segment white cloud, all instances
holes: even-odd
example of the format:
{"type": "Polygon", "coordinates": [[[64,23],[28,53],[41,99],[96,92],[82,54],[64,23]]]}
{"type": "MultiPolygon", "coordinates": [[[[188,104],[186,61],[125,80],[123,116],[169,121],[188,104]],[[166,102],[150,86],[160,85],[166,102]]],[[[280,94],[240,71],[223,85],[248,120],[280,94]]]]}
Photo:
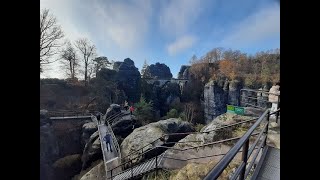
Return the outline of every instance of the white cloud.
{"type": "Polygon", "coordinates": [[[131,50],[143,43],[145,36],[148,31],[149,27],[149,22],[151,17],[152,9],[151,2],[148,0],[125,1],[113,1],[103,2],[95,0],[92,4],[93,9],[92,12],[94,16],[93,20],[97,26],[101,30],[99,31],[106,41],[111,41],[113,46],[116,45],[120,48],[128,50],[131,50]]]}
{"type": "Polygon", "coordinates": [[[239,46],[244,45],[255,43],[274,36],[280,33],[280,8],[277,2],[272,5],[260,10],[254,14],[248,17],[238,24],[234,26],[230,32],[220,43],[226,46],[235,45],[239,46]]]}
{"type": "Polygon", "coordinates": [[[188,35],[180,38],[175,41],[167,46],[167,50],[170,55],[174,55],[187,49],[191,47],[196,42],[196,38],[194,36],[188,35]]]}
{"type": "MultiPolygon", "coordinates": [[[[136,0],[128,1],[106,0],[94,0],[90,1],[84,0],[40,0],[40,5],[41,9],[48,8],[51,12],[56,17],[58,22],[61,26],[66,38],[73,42],[77,39],[85,37],[89,39],[98,47],[97,52],[103,52],[107,51],[112,53],[108,54],[108,57],[117,54],[130,54],[143,44],[145,37],[148,32],[150,18],[152,14],[152,5],[150,0],[136,0]]],[[[49,77],[57,77],[62,78],[63,74],[60,70],[58,63],[52,63],[46,72],[45,75],[49,77]]]]}
{"type": "Polygon", "coordinates": [[[167,34],[180,35],[187,32],[187,31],[190,27],[200,15],[203,9],[204,1],[192,0],[171,0],[165,7],[164,6],[160,12],[159,21],[160,19],[160,27],[163,31],[167,33],[167,34]]]}

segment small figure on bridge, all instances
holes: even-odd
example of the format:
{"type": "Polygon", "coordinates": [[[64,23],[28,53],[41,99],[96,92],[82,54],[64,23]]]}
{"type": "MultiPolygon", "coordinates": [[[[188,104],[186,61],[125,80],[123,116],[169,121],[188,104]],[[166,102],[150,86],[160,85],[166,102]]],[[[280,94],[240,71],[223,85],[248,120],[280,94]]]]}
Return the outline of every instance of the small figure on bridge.
{"type": "Polygon", "coordinates": [[[96,117],[99,125],[100,123],[101,125],[101,120],[100,122],[101,117],[100,113],[96,113],[96,117]]]}
{"type": "Polygon", "coordinates": [[[124,109],[127,111],[129,107],[128,104],[128,102],[126,100],[124,104],[124,109]]]}
{"type": "Polygon", "coordinates": [[[134,107],[132,106],[130,106],[130,114],[133,115],[134,107]]]}
{"type": "Polygon", "coordinates": [[[110,147],[110,152],[114,152],[112,150],[111,140],[112,142],[112,140],[111,136],[108,132],[103,139],[106,143],[106,147],[108,152],[109,150],[109,145],[110,147]]]}

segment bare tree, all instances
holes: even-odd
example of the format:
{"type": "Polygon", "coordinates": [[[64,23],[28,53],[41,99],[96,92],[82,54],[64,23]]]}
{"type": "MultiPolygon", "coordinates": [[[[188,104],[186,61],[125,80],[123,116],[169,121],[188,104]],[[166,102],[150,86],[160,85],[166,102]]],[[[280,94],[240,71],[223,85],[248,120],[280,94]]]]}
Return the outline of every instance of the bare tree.
{"type": "Polygon", "coordinates": [[[56,49],[62,45],[58,41],[64,37],[64,35],[60,27],[57,23],[57,21],[55,17],[51,14],[50,14],[48,9],[45,9],[40,12],[40,72],[43,72],[42,65],[47,64],[54,62],[49,59],[54,55],[58,53],[56,49]]]}
{"type": "Polygon", "coordinates": [[[71,43],[68,41],[65,49],[62,50],[61,55],[62,62],[63,66],[67,69],[67,75],[73,80],[74,80],[76,76],[76,72],[77,68],[79,65],[78,60],[76,54],[76,52],[71,43]]]}
{"type": "Polygon", "coordinates": [[[195,105],[192,103],[187,103],[186,105],[185,103],[184,110],[185,120],[191,123],[193,120],[195,112],[195,105]]]}
{"type": "Polygon", "coordinates": [[[82,38],[77,40],[75,45],[78,49],[82,57],[82,58],[84,65],[84,74],[85,86],[87,86],[88,80],[88,66],[92,63],[89,61],[92,61],[92,57],[95,56],[95,52],[96,50],[95,45],[91,44],[88,39],[84,38],[82,38]]]}

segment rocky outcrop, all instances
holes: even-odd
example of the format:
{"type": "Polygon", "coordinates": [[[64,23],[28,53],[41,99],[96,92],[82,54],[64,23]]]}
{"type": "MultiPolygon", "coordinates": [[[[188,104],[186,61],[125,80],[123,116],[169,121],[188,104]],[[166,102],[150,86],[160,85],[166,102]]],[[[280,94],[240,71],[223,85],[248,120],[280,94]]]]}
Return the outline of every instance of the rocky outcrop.
{"type": "Polygon", "coordinates": [[[89,171],[82,176],[80,180],[105,180],[106,178],[106,176],[104,164],[102,160],[100,163],[95,166],[89,171]]]}
{"type": "Polygon", "coordinates": [[[161,87],[159,93],[157,97],[159,101],[159,104],[160,116],[164,116],[170,110],[169,107],[174,101],[180,101],[180,95],[181,97],[180,89],[179,85],[175,83],[168,83],[161,87]]]}
{"type": "Polygon", "coordinates": [[[70,180],[70,179],[81,171],[81,155],[79,154],[75,154],[73,155],[69,155],[59,159],[58,160],[54,162],[53,166],[55,178],[53,179],[66,180],[70,180]]]}
{"type": "Polygon", "coordinates": [[[111,116],[120,112],[121,112],[121,108],[120,105],[116,104],[111,104],[109,108],[107,109],[106,114],[106,118],[110,117],[111,116]]]}
{"type": "Polygon", "coordinates": [[[115,135],[120,136],[123,138],[124,138],[130,134],[133,130],[133,127],[138,128],[137,124],[137,121],[134,116],[129,115],[125,115],[127,116],[124,116],[119,120],[113,124],[111,126],[115,135]]]}
{"type": "Polygon", "coordinates": [[[178,74],[178,78],[181,79],[190,79],[190,75],[189,70],[191,66],[182,65],[178,74]]]}
{"type": "Polygon", "coordinates": [[[209,146],[205,146],[197,148],[193,148],[208,143],[217,141],[229,138],[242,136],[246,131],[252,124],[247,123],[229,128],[222,129],[214,131],[217,128],[226,125],[247,120],[252,117],[238,115],[229,113],[225,113],[217,117],[210,123],[202,128],[199,132],[208,132],[204,133],[191,134],[187,136],[179,141],[180,143],[175,144],[174,148],[182,150],[176,150],[170,149],[165,152],[165,156],[181,160],[172,160],[172,159],[164,161],[164,166],[169,169],[178,169],[183,167],[189,163],[193,162],[198,163],[208,163],[213,160],[217,162],[220,160],[221,156],[208,156],[211,155],[222,154],[227,153],[230,148],[237,141],[220,144],[209,146]],[[197,157],[206,157],[204,158],[196,158],[197,157]],[[194,158],[196,159],[190,159],[194,158]]]}
{"type": "MultiPolygon", "coordinates": [[[[169,133],[189,132],[194,131],[191,123],[186,122],[175,118],[170,118],[172,119],[163,120],[143,126],[134,130],[130,135],[125,138],[121,144],[120,149],[121,147],[122,158],[137,150],[143,148],[141,147],[147,146],[143,150],[144,152],[153,148],[158,145],[162,145],[165,143],[159,140],[160,141],[153,142],[161,137],[163,135],[169,133]],[[151,146],[152,141],[153,143],[151,146]]],[[[155,151],[151,151],[142,157],[135,159],[135,162],[139,162],[144,159],[149,158],[161,153],[162,151],[159,150],[155,151]]],[[[177,136],[167,137],[169,141],[177,141],[185,136],[185,135],[181,136],[177,136]]]]}
{"type": "Polygon", "coordinates": [[[231,81],[229,84],[228,99],[228,103],[231,105],[240,106],[240,91],[242,88],[242,83],[240,81],[234,80],[236,81],[231,81]]]}
{"type": "Polygon", "coordinates": [[[207,83],[204,88],[204,101],[205,109],[204,107],[205,119],[206,123],[210,123],[210,121],[219,115],[225,113],[226,111],[226,107],[227,101],[224,89],[223,88],[223,84],[222,86],[220,85],[215,81],[211,81],[207,83]]]}
{"type": "Polygon", "coordinates": [[[147,74],[149,74],[151,78],[167,79],[171,79],[172,78],[172,74],[169,67],[166,65],[162,63],[158,63],[158,61],[156,64],[152,64],[145,69],[147,70],[145,70],[147,74]]]}
{"type": "Polygon", "coordinates": [[[222,80],[218,80],[220,81],[211,81],[206,84],[204,88],[204,107],[205,117],[206,123],[210,123],[212,119],[226,112],[226,105],[228,104],[238,106],[240,105],[240,91],[242,87],[242,83],[241,82],[236,80],[232,81],[222,80]]]}
{"type": "Polygon", "coordinates": [[[96,123],[92,122],[91,122],[84,124],[82,127],[82,139],[81,141],[84,148],[85,144],[87,144],[89,140],[91,135],[98,130],[96,123]]]}
{"type": "Polygon", "coordinates": [[[118,83],[118,88],[122,90],[123,90],[128,98],[128,102],[138,102],[140,97],[140,91],[141,93],[140,86],[141,76],[139,70],[135,67],[134,63],[130,58],[126,58],[123,63],[119,62],[116,62],[113,69],[117,71],[117,77],[116,79],[118,83]]]}
{"type": "Polygon", "coordinates": [[[82,169],[85,169],[90,166],[91,163],[97,160],[102,158],[103,157],[102,154],[100,140],[99,136],[99,132],[97,131],[91,135],[89,140],[85,146],[81,159],[82,161],[82,169]]]}

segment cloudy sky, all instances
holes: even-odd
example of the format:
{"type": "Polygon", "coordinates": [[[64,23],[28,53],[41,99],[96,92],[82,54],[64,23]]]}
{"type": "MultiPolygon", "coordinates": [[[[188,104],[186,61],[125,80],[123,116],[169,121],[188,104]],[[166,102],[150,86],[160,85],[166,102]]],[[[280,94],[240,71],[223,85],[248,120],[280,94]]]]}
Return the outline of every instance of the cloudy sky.
{"type": "MultiPolygon", "coordinates": [[[[249,54],[253,54],[258,51],[272,49],[280,47],[280,9],[278,0],[172,0],[93,0],[40,0],[40,9],[47,8],[55,15],[65,34],[66,38],[73,41],[79,38],[85,37],[89,39],[96,45],[97,49],[98,55],[107,57],[112,60],[121,61],[128,57],[134,60],[136,66],[140,70],[145,59],[150,64],[157,62],[164,63],[169,66],[174,77],[176,77],[181,65],[188,64],[193,54],[200,57],[215,47],[220,47],[236,49],[240,50],[249,54]]],[[[63,74],[56,63],[49,68],[47,72],[43,77],[53,77],[62,78],[63,74]]]]}

